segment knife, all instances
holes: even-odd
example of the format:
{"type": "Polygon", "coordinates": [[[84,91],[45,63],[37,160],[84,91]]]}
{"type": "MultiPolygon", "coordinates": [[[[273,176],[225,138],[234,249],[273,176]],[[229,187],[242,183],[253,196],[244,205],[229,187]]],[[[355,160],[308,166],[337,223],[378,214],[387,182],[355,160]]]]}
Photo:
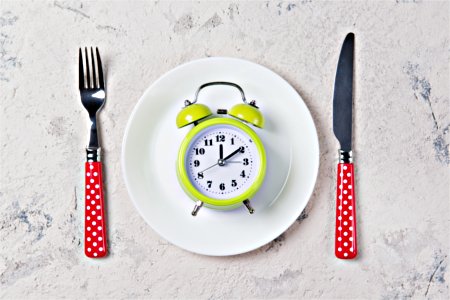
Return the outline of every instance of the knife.
{"type": "Polygon", "coordinates": [[[336,73],[333,103],[333,130],[336,137],[340,144],[339,155],[339,162],[337,168],[336,209],[335,244],[335,254],[338,259],[354,259],[357,255],[357,238],[355,196],[354,169],[352,154],[352,107],[353,85],[354,33],[349,33],[345,38],[340,55],[336,73]]]}

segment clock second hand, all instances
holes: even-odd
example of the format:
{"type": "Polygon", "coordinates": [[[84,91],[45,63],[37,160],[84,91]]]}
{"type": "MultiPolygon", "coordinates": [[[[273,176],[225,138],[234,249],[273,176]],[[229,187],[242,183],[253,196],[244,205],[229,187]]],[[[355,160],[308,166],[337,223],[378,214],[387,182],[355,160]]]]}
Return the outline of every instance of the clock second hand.
{"type": "Polygon", "coordinates": [[[216,163],[213,165],[212,165],[209,167],[205,169],[198,173],[201,174],[206,171],[212,168],[217,165],[218,165],[218,162],[216,163]]]}
{"type": "Polygon", "coordinates": [[[220,144],[219,147],[219,158],[218,162],[205,169],[198,173],[201,174],[206,171],[214,167],[215,166],[220,164],[224,162],[223,157],[223,144],[220,144]]]}
{"type": "MultiPolygon", "coordinates": [[[[219,162],[224,162],[228,159],[240,152],[242,147],[240,147],[236,150],[226,157],[222,159],[223,155],[223,146],[224,145],[220,144],[219,149],[219,154],[220,158],[218,162],[203,170],[200,172],[198,173],[200,174],[214,167],[215,166],[220,164],[219,162]]],[[[229,163],[241,163],[243,162],[237,161],[226,161],[229,163]]]]}

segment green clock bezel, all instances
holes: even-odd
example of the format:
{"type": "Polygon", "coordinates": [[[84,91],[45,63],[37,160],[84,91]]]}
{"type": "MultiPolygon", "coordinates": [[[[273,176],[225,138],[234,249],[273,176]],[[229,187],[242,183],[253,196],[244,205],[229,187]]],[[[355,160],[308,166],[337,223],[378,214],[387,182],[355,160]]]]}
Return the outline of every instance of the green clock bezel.
{"type": "Polygon", "coordinates": [[[195,201],[200,200],[212,208],[223,209],[236,207],[236,204],[241,204],[244,200],[249,199],[256,193],[262,184],[265,176],[266,168],[266,156],[264,147],[262,141],[254,131],[248,126],[240,121],[234,119],[223,117],[218,117],[206,120],[195,126],[187,135],[181,144],[177,160],[177,174],[181,185],[186,193],[195,201]],[[240,195],[230,199],[217,199],[206,196],[200,192],[194,187],[189,179],[188,173],[186,169],[185,161],[186,153],[191,142],[198,133],[206,128],[216,125],[229,125],[234,126],[248,134],[255,144],[261,161],[261,168],[253,184],[245,191],[240,195]]]}

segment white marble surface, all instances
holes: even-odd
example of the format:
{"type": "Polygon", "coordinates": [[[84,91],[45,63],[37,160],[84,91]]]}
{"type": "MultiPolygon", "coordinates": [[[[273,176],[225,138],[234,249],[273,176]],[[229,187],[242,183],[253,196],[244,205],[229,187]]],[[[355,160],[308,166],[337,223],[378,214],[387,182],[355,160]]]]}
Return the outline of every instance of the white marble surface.
{"type": "Polygon", "coordinates": [[[0,210],[0,297],[5,298],[242,298],[445,298],[449,297],[449,136],[449,55],[449,2],[428,1],[342,2],[297,1],[287,2],[123,2],[2,1],[0,5],[0,139],[1,143],[0,210]],[[121,142],[126,122],[135,104],[146,88],[165,72],[184,62],[207,56],[228,56],[249,59],[272,69],[288,80],[300,93],[313,114],[320,138],[321,164],[315,191],[306,211],[289,230],[270,244],[248,254],[221,258],[194,255],[170,245],[147,226],[130,201],[122,179],[120,161],[121,142]],[[86,142],[87,117],[80,104],[77,88],[77,48],[86,45],[99,45],[107,71],[108,101],[101,114],[108,207],[110,257],[95,261],[84,258],[82,248],[83,184],[84,146],[86,142]],[[335,168],[337,143],[331,130],[331,103],[336,64],[342,40],[349,30],[356,33],[355,147],[360,253],[358,260],[344,262],[333,258],[335,168]]]}

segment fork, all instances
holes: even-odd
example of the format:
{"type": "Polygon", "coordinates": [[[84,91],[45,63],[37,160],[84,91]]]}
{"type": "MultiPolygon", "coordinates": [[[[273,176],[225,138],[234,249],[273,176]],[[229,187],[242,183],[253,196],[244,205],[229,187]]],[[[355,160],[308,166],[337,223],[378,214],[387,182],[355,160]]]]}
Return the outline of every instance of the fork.
{"type": "Polygon", "coordinates": [[[94,52],[91,46],[90,51],[90,63],[89,60],[88,49],[84,47],[84,68],[83,65],[83,52],[81,48],[79,50],[79,86],[81,101],[84,107],[88,111],[91,126],[90,131],[89,145],[86,149],[87,159],[85,166],[85,217],[84,221],[85,227],[84,244],[85,256],[92,258],[98,258],[106,256],[107,252],[105,215],[104,198],[102,178],[101,148],[99,145],[99,140],[97,130],[97,122],[96,118],[97,114],[105,103],[106,95],[101,60],[98,48],[96,48],[96,59],[94,59],[94,52]]]}

